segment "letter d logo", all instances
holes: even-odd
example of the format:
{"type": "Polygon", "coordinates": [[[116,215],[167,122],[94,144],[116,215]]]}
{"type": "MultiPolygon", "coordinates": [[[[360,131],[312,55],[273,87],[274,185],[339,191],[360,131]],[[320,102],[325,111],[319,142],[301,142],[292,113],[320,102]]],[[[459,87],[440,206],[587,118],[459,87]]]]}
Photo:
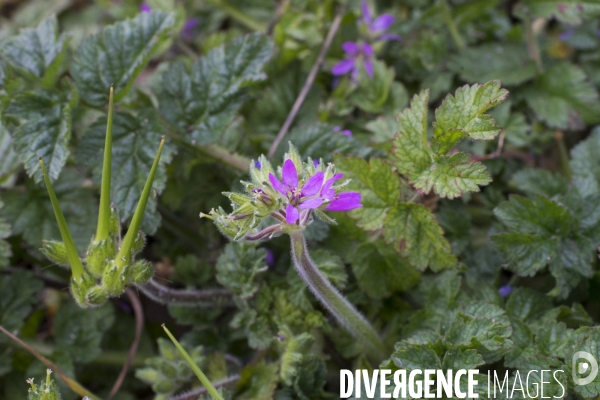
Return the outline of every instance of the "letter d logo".
{"type": "Polygon", "coordinates": [[[572,374],[573,380],[576,385],[586,385],[593,381],[598,374],[598,365],[597,361],[592,354],[584,351],[578,351],[573,355],[572,362],[572,374]],[[588,371],[590,371],[589,375],[585,378],[581,378],[577,375],[583,375],[588,371]],[[589,362],[576,362],[580,359],[584,359],[589,362]]]}

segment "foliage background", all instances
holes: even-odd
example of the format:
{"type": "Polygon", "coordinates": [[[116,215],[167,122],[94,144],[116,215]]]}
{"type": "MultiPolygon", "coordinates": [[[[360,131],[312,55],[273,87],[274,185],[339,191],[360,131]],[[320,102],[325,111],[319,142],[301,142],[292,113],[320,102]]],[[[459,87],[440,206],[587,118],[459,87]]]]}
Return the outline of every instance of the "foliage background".
{"type": "MultiPolygon", "coordinates": [[[[570,357],[574,347],[598,355],[599,284],[596,246],[600,243],[600,129],[599,75],[600,41],[598,1],[370,1],[371,12],[395,16],[390,32],[403,40],[375,42],[374,78],[360,68],[356,79],[334,76],[330,69],[343,58],[342,43],[365,37],[360,3],[310,0],[194,1],[148,0],[152,13],[141,13],[139,1],[9,0],[0,4],[0,325],[18,335],[94,392],[106,398],[134,340],[135,319],[127,296],[94,310],[77,308],[67,291],[69,272],[46,261],[38,250],[43,239],[58,239],[58,231],[36,159],[44,156],[70,227],[82,254],[94,228],[109,84],[115,84],[116,102],[113,198],[126,225],[133,212],[160,137],[165,134],[168,142],[142,229],[150,235],[143,255],[155,264],[157,281],[166,286],[197,291],[226,287],[231,294],[225,300],[204,297],[194,305],[159,304],[140,294],[146,322],[136,359],[116,399],[170,398],[198,384],[163,338],[160,324],[166,321],[193,352],[214,383],[230,377],[229,393],[240,399],[312,399],[336,397],[340,368],[434,368],[441,366],[517,371],[563,367],[571,398],[599,396],[600,381],[578,389],[570,381],[570,357]],[[336,216],[337,227],[316,221],[307,231],[312,256],[333,283],[374,323],[389,347],[389,360],[373,360],[313,299],[290,266],[289,245],[283,237],[258,246],[227,242],[209,221],[197,215],[228,203],[221,191],[239,190],[251,159],[267,153],[300,92],[340,8],[341,24],[291,129],[271,161],[279,163],[290,139],[303,155],[335,162],[363,195],[363,210],[336,216]],[[452,190],[447,182],[427,193],[418,192],[412,164],[406,167],[398,117],[414,94],[428,88],[429,122],[445,96],[466,84],[482,83],[498,79],[511,95],[490,113],[502,129],[494,140],[463,140],[454,148],[471,155],[462,163],[483,162],[491,177],[452,190]],[[413,212],[410,224],[397,215],[401,210],[413,212]]],[[[45,366],[5,337],[0,335],[0,398],[25,399],[27,377],[43,378],[45,366]]],[[[65,400],[77,397],[59,382],[65,400]]]]}

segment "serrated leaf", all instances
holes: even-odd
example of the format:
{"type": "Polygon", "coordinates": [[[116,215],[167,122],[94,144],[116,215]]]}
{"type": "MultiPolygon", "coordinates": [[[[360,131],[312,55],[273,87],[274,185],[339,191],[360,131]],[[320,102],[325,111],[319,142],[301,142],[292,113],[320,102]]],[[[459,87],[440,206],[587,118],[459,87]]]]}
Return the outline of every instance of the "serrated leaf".
{"type": "Polygon", "coordinates": [[[16,172],[20,164],[19,161],[18,156],[14,149],[14,142],[7,129],[3,126],[0,120],[0,153],[3,157],[0,157],[0,182],[2,182],[16,172]]]}
{"type": "Polygon", "coordinates": [[[467,85],[457,89],[454,96],[448,95],[435,113],[433,150],[440,154],[445,154],[461,139],[467,136],[477,140],[492,140],[501,130],[489,115],[485,114],[486,111],[504,101],[508,95],[508,91],[500,87],[500,82],[496,80],[482,85],[476,84],[471,86],[467,85]]]}
{"type": "Polygon", "coordinates": [[[558,195],[565,194],[568,189],[568,182],[564,176],[547,170],[539,169],[524,169],[515,173],[512,178],[512,181],[518,189],[530,195],[541,195],[551,197],[558,195]]]}
{"type": "Polygon", "coordinates": [[[266,251],[264,248],[257,248],[253,245],[236,242],[232,242],[227,244],[224,251],[218,259],[216,267],[217,272],[216,278],[219,283],[243,298],[248,298],[254,295],[258,289],[258,284],[253,281],[256,275],[266,267],[265,261],[266,251]]]}
{"type": "Polygon", "coordinates": [[[450,369],[454,371],[461,369],[475,369],[479,366],[484,364],[484,361],[482,357],[476,350],[472,349],[463,350],[459,348],[455,349],[449,349],[445,354],[442,362],[441,369],[445,371],[450,369]]]}
{"type": "Polygon", "coordinates": [[[381,144],[389,142],[393,139],[400,129],[400,127],[397,121],[397,118],[389,116],[381,116],[376,119],[369,122],[364,127],[372,133],[370,140],[374,143],[381,144]]]}
{"type": "Polygon", "coordinates": [[[600,100],[598,93],[581,68],[572,64],[563,62],[548,68],[536,82],[526,89],[524,94],[527,103],[539,118],[551,127],[561,129],[581,129],[585,123],[599,122],[600,106],[600,100]]]}
{"type": "Polygon", "coordinates": [[[548,237],[552,235],[556,235],[560,237],[566,237],[570,230],[572,222],[571,216],[568,210],[554,201],[542,196],[536,196],[531,199],[515,195],[509,197],[509,201],[504,202],[494,209],[494,213],[509,229],[518,231],[522,233],[541,235],[548,237]]]}
{"type": "Polygon", "coordinates": [[[411,266],[406,259],[399,258],[394,250],[380,242],[372,243],[367,242],[358,247],[353,258],[352,267],[358,283],[358,286],[367,293],[370,297],[377,298],[381,298],[386,297],[397,291],[406,291],[412,288],[419,281],[420,273],[411,266]]]}
{"type": "Polygon", "coordinates": [[[238,382],[238,386],[240,399],[247,400],[245,399],[268,400],[273,399],[273,394],[277,385],[278,377],[276,364],[267,364],[263,361],[262,361],[255,365],[250,365],[244,368],[240,373],[240,381],[238,382]]]}
{"type": "MultiPolygon", "coordinates": [[[[11,234],[11,229],[10,225],[6,222],[4,218],[0,218],[0,269],[8,265],[9,257],[13,256],[12,255],[11,246],[6,240],[2,240],[8,238],[11,234]]],[[[3,209],[4,204],[0,199],[0,209],[3,209]]]]}
{"type": "Polygon", "coordinates": [[[384,224],[384,237],[386,242],[393,245],[398,253],[408,258],[411,264],[418,269],[423,270],[428,266],[436,271],[452,267],[457,264],[457,259],[451,252],[450,245],[443,235],[443,231],[437,222],[432,212],[420,204],[406,203],[399,203],[388,211],[384,224]]]}
{"type": "Polygon", "coordinates": [[[427,141],[427,123],[428,101],[429,91],[425,90],[414,96],[411,101],[410,108],[402,112],[398,117],[399,132],[395,137],[392,143],[393,147],[391,158],[396,168],[403,174],[407,174],[412,177],[424,170],[432,164],[432,156],[427,141]]]}
{"type": "Polygon", "coordinates": [[[600,165],[598,162],[598,154],[600,154],[600,128],[596,127],[588,138],[575,146],[571,151],[571,158],[570,165],[573,175],[573,182],[583,197],[585,197],[600,192],[600,165]]]}
{"type": "Polygon", "coordinates": [[[526,7],[532,17],[552,18],[553,17],[564,23],[571,25],[578,25],[582,23],[584,19],[600,15],[600,1],[596,0],[522,0],[522,5],[526,7]]]}
{"type": "Polygon", "coordinates": [[[512,330],[509,325],[504,325],[499,323],[493,319],[483,318],[476,318],[459,314],[458,318],[446,333],[444,340],[450,344],[464,349],[471,348],[481,348],[482,345],[484,349],[492,352],[504,346],[504,339],[510,337],[512,330]]]}
{"type": "Polygon", "coordinates": [[[397,368],[404,369],[411,371],[417,369],[423,370],[428,369],[441,369],[441,361],[436,353],[427,345],[417,344],[419,345],[411,345],[400,347],[397,351],[392,354],[391,359],[393,361],[397,368]]]}
{"type": "Polygon", "coordinates": [[[381,113],[390,93],[391,88],[393,83],[398,84],[398,82],[394,82],[395,73],[393,68],[387,67],[385,63],[374,59],[373,64],[373,77],[370,76],[363,67],[358,68],[358,89],[350,96],[350,101],[363,111],[374,113],[381,113]]]}
{"type": "Polygon", "coordinates": [[[530,58],[524,46],[518,45],[513,45],[485,44],[480,46],[467,48],[451,58],[448,67],[451,71],[459,74],[463,80],[469,83],[484,82],[494,79],[500,80],[502,84],[508,86],[521,84],[532,79],[536,76],[536,67],[534,62],[530,58]]]}
{"type": "Polygon", "coordinates": [[[71,111],[73,104],[66,101],[61,94],[55,91],[43,90],[44,91],[28,92],[15,96],[7,106],[5,114],[18,119],[21,123],[13,135],[15,149],[29,174],[38,182],[43,180],[38,158],[42,157],[47,167],[50,178],[53,182],[57,179],[70,153],[68,143],[71,136],[71,111]]]}
{"type": "MultiPolygon", "coordinates": [[[[8,275],[0,275],[0,292],[3,294],[0,297],[0,325],[12,332],[17,331],[22,328],[25,319],[32,310],[32,306],[38,302],[39,294],[43,287],[42,282],[32,276],[32,274],[25,271],[17,271],[8,275]]],[[[0,343],[10,340],[4,334],[0,338],[0,343]]]]}
{"type": "MultiPolygon", "coordinates": [[[[156,154],[156,150],[164,133],[164,128],[154,110],[142,110],[137,116],[124,112],[115,112],[113,119],[113,134],[111,200],[118,208],[120,218],[124,221],[129,220],[133,214],[141,195],[156,154]]],[[[101,180],[104,143],[106,131],[106,117],[102,116],[97,119],[88,129],[82,138],[76,151],[77,158],[80,162],[93,168],[94,172],[94,178],[97,182],[101,180]]],[[[174,147],[170,144],[165,144],[160,160],[158,169],[152,187],[155,194],[160,194],[164,189],[166,182],[166,164],[171,162],[174,152],[174,147]]],[[[151,234],[155,232],[160,223],[160,215],[156,212],[157,201],[153,194],[149,197],[142,225],[144,231],[151,234]]]]}
{"type": "Polygon", "coordinates": [[[397,175],[393,172],[391,167],[386,161],[376,158],[371,158],[368,163],[366,160],[356,157],[345,157],[337,155],[334,158],[334,162],[338,171],[344,173],[344,178],[353,179],[348,188],[360,192],[362,197],[361,202],[364,206],[359,209],[351,211],[349,215],[358,221],[358,225],[364,229],[369,230],[375,230],[381,228],[388,209],[399,201],[400,197],[400,182],[397,175]]]}
{"type": "Polygon", "coordinates": [[[184,137],[188,142],[199,145],[206,145],[216,142],[230,123],[244,100],[248,83],[263,80],[266,76],[261,70],[273,53],[273,43],[267,36],[258,34],[239,37],[228,43],[212,50],[204,57],[199,58],[192,67],[191,72],[181,63],[175,63],[163,74],[162,91],[159,97],[161,113],[171,125],[186,133],[184,137]]]}
{"type": "Polygon", "coordinates": [[[157,11],[149,13],[140,13],[134,18],[125,20],[106,27],[99,33],[86,38],[77,49],[71,71],[82,98],[86,103],[98,107],[108,104],[109,90],[110,86],[114,85],[114,97],[116,102],[124,97],[132,85],[136,77],[146,65],[155,50],[168,38],[168,34],[175,22],[175,15],[157,11]]]}
{"type": "Polygon", "coordinates": [[[506,314],[520,321],[524,321],[526,323],[530,323],[541,319],[545,313],[549,311],[552,307],[552,303],[549,297],[528,288],[518,288],[513,291],[508,300],[506,306],[506,314]]]}
{"type": "Polygon", "coordinates": [[[64,53],[65,45],[67,41],[65,34],[58,36],[58,26],[56,16],[53,16],[46,19],[39,24],[37,28],[27,28],[22,30],[18,35],[11,37],[2,43],[0,49],[0,53],[5,61],[21,72],[32,75],[38,78],[42,78],[50,85],[55,81],[64,53]]]}
{"type": "Polygon", "coordinates": [[[410,182],[423,193],[428,193],[433,189],[440,197],[452,199],[460,196],[466,192],[477,192],[480,190],[478,185],[486,185],[491,182],[491,178],[485,167],[482,163],[471,161],[471,156],[466,153],[456,153],[448,157],[436,157],[435,162],[431,167],[420,174],[410,182]]]}
{"type": "MultiPolygon", "coordinates": [[[[50,240],[60,240],[60,235],[50,200],[44,187],[34,185],[33,182],[28,182],[23,192],[13,190],[3,193],[2,199],[6,205],[0,212],[11,223],[14,234],[22,234],[25,241],[35,248],[40,248],[43,239],[50,240]]],[[[80,252],[87,247],[95,229],[97,204],[91,189],[82,188],[83,178],[73,170],[66,169],[54,185],[55,191],[76,245],[80,252]]]]}
{"type": "Polygon", "coordinates": [[[101,343],[104,332],[108,330],[112,325],[114,321],[114,313],[113,308],[110,304],[106,304],[102,307],[89,309],[84,309],[72,302],[70,302],[59,309],[54,320],[54,336],[57,347],[65,351],[71,355],[76,362],[87,363],[94,360],[102,352],[101,343]]]}
{"type": "Polygon", "coordinates": [[[557,241],[543,236],[533,234],[512,232],[497,235],[492,237],[493,243],[504,253],[507,258],[509,269],[516,271],[523,276],[532,276],[538,271],[543,268],[551,261],[557,257],[559,243],[557,241]]]}
{"type": "MultiPolygon", "coordinates": [[[[585,327],[575,331],[565,356],[565,360],[579,361],[580,359],[573,360],[575,352],[582,351],[586,352],[592,355],[596,360],[600,359],[600,330],[596,327],[585,327]]],[[[574,389],[578,394],[584,398],[593,398],[600,395],[600,377],[596,376],[591,382],[585,385],[574,385],[574,389]]],[[[580,364],[575,362],[565,362],[567,376],[571,376],[574,372],[578,377],[583,378],[588,375],[582,376],[576,371],[572,371],[572,367],[580,364]]]]}

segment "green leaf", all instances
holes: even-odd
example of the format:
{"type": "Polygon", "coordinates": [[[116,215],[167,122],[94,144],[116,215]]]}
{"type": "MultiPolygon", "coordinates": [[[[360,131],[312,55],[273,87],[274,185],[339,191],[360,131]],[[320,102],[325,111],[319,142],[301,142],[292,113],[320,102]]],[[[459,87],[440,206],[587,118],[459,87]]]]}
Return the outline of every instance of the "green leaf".
{"type": "Polygon", "coordinates": [[[600,98],[592,83],[588,81],[584,71],[577,66],[565,62],[549,67],[536,82],[526,89],[524,94],[527,103],[539,118],[551,127],[561,129],[581,129],[585,123],[594,123],[600,121],[600,98]]]}
{"type": "Polygon", "coordinates": [[[404,369],[411,371],[417,369],[423,370],[426,369],[441,369],[441,361],[437,354],[428,345],[419,344],[415,345],[401,346],[397,351],[392,354],[391,359],[393,361],[397,368],[404,369]]]}
{"type": "Polygon", "coordinates": [[[557,241],[539,235],[524,233],[511,232],[497,235],[492,237],[494,243],[505,255],[509,264],[509,268],[516,271],[522,276],[532,276],[541,269],[545,267],[549,262],[557,257],[558,247],[557,241]]]}
{"type": "MultiPolygon", "coordinates": [[[[9,243],[2,239],[5,239],[11,235],[11,229],[10,225],[6,222],[4,218],[0,218],[0,269],[8,265],[9,259],[12,255],[11,247],[9,243]]],[[[0,210],[5,205],[0,199],[0,210]]]]}
{"type": "Polygon", "coordinates": [[[351,94],[350,101],[363,111],[374,113],[381,113],[390,93],[390,90],[394,81],[395,73],[393,67],[387,67],[385,63],[374,59],[373,64],[373,77],[371,77],[361,65],[358,70],[358,89],[351,94]]]}
{"type": "Polygon", "coordinates": [[[20,164],[19,161],[18,156],[14,149],[14,141],[6,128],[2,124],[0,120],[0,153],[2,156],[0,159],[0,183],[4,181],[17,171],[20,164]]]}
{"type": "Polygon", "coordinates": [[[463,350],[459,348],[448,350],[444,356],[441,367],[442,370],[446,371],[450,369],[454,371],[461,369],[475,369],[479,366],[484,364],[484,361],[482,357],[476,350],[472,349],[463,350]]]}
{"type": "Polygon", "coordinates": [[[371,158],[368,162],[362,158],[354,157],[346,157],[335,155],[334,162],[338,171],[344,173],[344,178],[353,179],[348,187],[361,193],[363,207],[359,209],[351,211],[350,216],[358,221],[358,225],[364,229],[369,230],[376,230],[382,227],[388,209],[400,200],[400,182],[397,175],[392,171],[392,167],[384,160],[376,158],[371,158]]]}
{"type": "Polygon", "coordinates": [[[600,163],[598,163],[598,154],[600,154],[600,127],[596,127],[587,139],[576,145],[571,151],[571,158],[570,165],[573,176],[573,182],[579,191],[580,194],[584,197],[600,192],[600,163]]]}
{"type": "Polygon", "coordinates": [[[70,302],[59,309],[54,321],[54,337],[57,347],[71,355],[76,362],[87,363],[91,362],[102,353],[101,342],[104,334],[112,325],[114,321],[114,313],[112,305],[108,304],[98,308],[93,308],[83,309],[73,302],[70,302]]]}
{"type": "Polygon", "coordinates": [[[459,74],[463,80],[469,83],[484,82],[494,79],[499,79],[505,86],[519,85],[534,78],[537,72],[535,64],[530,58],[524,46],[507,44],[501,45],[495,43],[493,44],[486,44],[476,47],[469,47],[451,58],[448,67],[452,71],[459,74]]]}
{"type": "Polygon", "coordinates": [[[115,92],[114,97],[116,102],[123,98],[133,84],[136,77],[144,68],[155,51],[168,37],[169,33],[175,22],[175,15],[157,11],[149,13],[139,13],[136,17],[105,27],[100,33],[87,37],[77,49],[71,71],[82,98],[85,102],[93,106],[102,107],[108,104],[109,88],[113,83],[115,92]]]}
{"type": "Polygon", "coordinates": [[[532,199],[525,198],[517,195],[510,196],[509,202],[504,202],[494,209],[494,213],[509,229],[530,234],[541,235],[548,238],[553,235],[561,237],[566,237],[570,230],[572,222],[571,215],[567,209],[555,202],[542,196],[536,196],[532,199]]]}
{"type": "Polygon", "coordinates": [[[397,118],[388,116],[381,116],[376,119],[369,122],[364,127],[372,133],[371,140],[374,143],[381,144],[389,142],[394,138],[399,131],[400,127],[397,121],[397,118]]]}
{"type": "Polygon", "coordinates": [[[219,258],[216,265],[217,273],[216,278],[219,283],[230,290],[234,293],[239,295],[243,298],[248,298],[254,295],[258,290],[258,284],[253,281],[256,275],[265,269],[266,265],[265,262],[266,250],[262,248],[257,248],[253,245],[236,242],[232,242],[227,244],[224,251],[219,258]]]}
{"type": "Polygon", "coordinates": [[[470,154],[465,153],[456,153],[448,157],[436,157],[435,162],[429,169],[424,171],[410,182],[423,193],[428,193],[433,189],[440,197],[452,199],[460,196],[466,192],[479,192],[479,185],[487,185],[492,180],[484,165],[479,162],[472,162],[470,154]]]}
{"type": "Polygon", "coordinates": [[[13,135],[15,149],[29,174],[39,183],[42,178],[41,169],[38,161],[39,157],[43,158],[47,166],[50,179],[54,182],[58,177],[70,153],[68,143],[71,136],[71,110],[74,104],[66,102],[62,95],[56,91],[45,90],[33,92],[27,92],[13,97],[6,109],[5,114],[18,119],[21,123],[13,135]]]}
{"type": "MultiPolygon", "coordinates": [[[[515,173],[512,178],[512,183],[515,184],[516,188],[524,192],[529,195],[538,195],[550,197],[558,195],[565,194],[568,190],[568,180],[562,175],[541,169],[524,169],[515,173]]],[[[573,171],[576,175],[579,171],[572,167],[573,171]]],[[[586,171],[581,171],[585,173],[586,171]]]]}
{"type": "Polygon", "coordinates": [[[423,171],[431,165],[432,161],[432,157],[427,140],[427,123],[428,101],[429,91],[426,89],[413,97],[410,104],[410,108],[402,112],[398,117],[399,132],[395,137],[393,141],[393,149],[391,157],[395,166],[401,174],[407,175],[412,178],[423,171]]]}
{"type": "Polygon", "coordinates": [[[471,317],[463,314],[459,314],[457,319],[446,333],[444,340],[453,346],[457,346],[463,349],[476,349],[481,353],[493,352],[503,348],[506,342],[506,338],[510,336],[512,332],[510,325],[499,323],[495,319],[471,317]]]}
{"type": "Polygon", "coordinates": [[[59,70],[64,56],[67,40],[65,34],[58,36],[58,25],[56,16],[52,16],[41,22],[37,28],[27,28],[22,30],[19,35],[14,36],[4,41],[0,47],[0,53],[4,59],[15,68],[26,75],[32,75],[38,78],[42,78],[47,85],[46,87],[52,86],[58,76],[59,70]]]}
{"type": "Polygon", "coordinates": [[[423,270],[428,266],[437,271],[455,266],[458,260],[451,252],[450,243],[444,238],[443,233],[432,212],[420,204],[406,203],[399,203],[390,209],[385,219],[384,236],[386,242],[393,245],[397,252],[403,256],[407,256],[411,264],[419,270],[423,270]]]}
{"type": "Polygon", "coordinates": [[[186,134],[185,139],[192,144],[205,145],[218,141],[224,131],[233,120],[236,112],[244,101],[248,83],[266,79],[262,69],[273,53],[273,43],[266,35],[253,34],[237,38],[224,45],[212,50],[204,57],[199,58],[192,67],[190,73],[182,62],[174,63],[163,75],[162,90],[159,96],[161,113],[170,124],[186,134]]]}
{"type": "MultiPolygon", "coordinates": [[[[12,332],[20,330],[23,326],[26,318],[32,310],[32,306],[36,304],[39,300],[39,294],[43,288],[42,282],[32,276],[32,274],[25,271],[17,271],[9,275],[0,275],[0,292],[3,294],[0,297],[0,325],[12,332]]],[[[0,343],[5,342],[9,340],[4,334],[0,338],[0,343]]]]}
{"type": "Polygon", "coordinates": [[[240,380],[237,386],[239,393],[240,399],[245,399],[268,400],[273,399],[273,395],[277,386],[278,376],[277,372],[278,368],[276,364],[266,364],[263,360],[257,364],[245,367],[240,373],[240,380]]]}
{"type": "MultiPolygon", "coordinates": [[[[34,248],[41,246],[43,239],[50,240],[60,240],[60,235],[50,200],[44,187],[34,185],[33,182],[27,182],[24,192],[8,191],[1,196],[6,206],[0,211],[12,226],[14,234],[22,234],[24,239],[34,248]]],[[[76,246],[80,252],[86,248],[94,232],[96,219],[95,215],[97,207],[92,191],[82,187],[83,177],[71,169],[66,169],[54,185],[54,188],[76,246]]]]}
{"type": "MultiPolygon", "coordinates": [[[[156,150],[164,133],[164,129],[155,111],[147,109],[141,111],[137,116],[124,112],[115,112],[113,119],[113,139],[111,199],[118,207],[120,218],[124,221],[130,220],[134,212],[141,195],[156,154],[156,150]]],[[[82,138],[76,151],[77,158],[80,162],[93,168],[95,181],[100,182],[102,173],[103,152],[106,130],[106,117],[100,117],[91,125],[82,138]]],[[[166,182],[166,164],[171,162],[174,152],[174,147],[170,144],[165,144],[160,160],[156,176],[152,187],[155,194],[160,194],[164,190],[166,182]]],[[[150,196],[148,202],[142,225],[144,231],[151,234],[155,232],[160,223],[160,216],[156,210],[157,202],[155,196],[150,196]]]]}
{"type": "MultiPolygon", "coordinates": [[[[584,361],[582,360],[573,360],[575,352],[582,351],[589,353],[597,360],[600,359],[600,330],[596,327],[587,327],[576,330],[565,356],[566,364],[566,375],[571,377],[573,373],[582,378],[588,375],[580,376],[577,371],[573,371],[572,367],[579,364],[574,361],[584,361]]],[[[584,398],[593,398],[600,395],[600,377],[596,376],[594,380],[588,384],[584,385],[574,385],[574,389],[578,394],[584,398]]]]}
{"type": "Polygon", "coordinates": [[[419,281],[420,273],[411,266],[406,259],[399,258],[394,250],[390,247],[378,241],[374,243],[364,243],[357,248],[352,264],[353,271],[357,280],[358,286],[367,293],[370,297],[377,298],[383,298],[388,296],[397,291],[406,291],[412,288],[419,281]]]}
{"type": "Polygon", "coordinates": [[[529,12],[531,16],[535,18],[539,17],[549,19],[553,17],[566,24],[573,25],[578,25],[582,23],[584,19],[591,18],[600,15],[600,1],[596,0],[523,0],[521,3],[529,12]]]}
{"type": "Polygon", "coordinates": [[[542,318],[552,307],[551,298],[533,290],[528,288],[516,288],[511,294],[506,305],[506,314],[518,320],[529,324],[542,318]]]}
{"type": "Polygon", "coordinates": [[[495,80],[482,85],[476,84],[471,86],[467,85],[457,89],[454,96],[448,95],[435,113],[433,149],[439,154],[445,154],[461,139],[467,136],[477,140],[491,140],[502,130],[497,126],[492,117],[484,112],[504,101],[508,95],[508,91],[501,88],[499,81],[495,80]]]}

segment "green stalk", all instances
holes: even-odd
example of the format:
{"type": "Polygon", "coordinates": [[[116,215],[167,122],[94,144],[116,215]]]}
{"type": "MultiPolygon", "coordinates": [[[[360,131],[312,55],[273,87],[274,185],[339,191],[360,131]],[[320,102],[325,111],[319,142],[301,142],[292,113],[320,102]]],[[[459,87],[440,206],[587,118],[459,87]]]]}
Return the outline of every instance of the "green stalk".
{"type": "Polygon", "coordinates": [[[52,185],[49,178],[43,161],[40,156],[39,160],[47,190],[50,198],[60,232],[62,239],[66,246],[67,256],[72,272],[73,278],[78,282],[85,271],[78,254],[68,227],[52,185]]]}
{"type": "Polygon", "coordinates": [[[194,362],[190,356],[170,332],[163,323],[162,326],[166,333],[174,344],[180,353],[183,358],[184,358],[200,381],[205,387],[210,395],[215,399],[220,400],[224,400],[221,395],[202,371],[194,362]]]}
{"type": "Polygon", "coordinates": [[[102,176],[101,190],[99,210],[99,215],[96,235],[94,240],[99,241],[107,239],[109,235],[110,217],[111,213],[110,206],[111,166],[112,168],[112,137],[113,115],[113,87],[111,84],[109,98],[109,104],[107,124],[104,153],[102,176]]]}
{"type": "Polygon", "coordinates": [[[130,263],[130,251],[140,228],[147,202],[151,192],[153,182],[164,144],[165,140],[164,136],[163,136],[157,153],[151,169],[132,219],[131,223],[115,260],[115,263],[120,270],[130,263]]]}
{"type": "Polygon", "coordinates": [[[292,257],[299,275],[315,295],[322,303],[345,328],[354,336],[370,347],[371,350],[376,352],[377,357],[383,358],[385,353],[383,344],[379,336],[369,323],[353,306],[350,302],[343,297],[335,287],[331,284],[314,263],[309,254],[304,236],[301,231],[294,231],[289,233],[291,239],[292,257]]]}
{"type": "Polygon", "coordinates": [[[466,48],[464,41],[461,36],[452,17],[449,7],[446,0],[440,0],[440,4],[442,12],[443,17],[445,21],[449,31],[456,45],[460,49],[466,48]]]}

